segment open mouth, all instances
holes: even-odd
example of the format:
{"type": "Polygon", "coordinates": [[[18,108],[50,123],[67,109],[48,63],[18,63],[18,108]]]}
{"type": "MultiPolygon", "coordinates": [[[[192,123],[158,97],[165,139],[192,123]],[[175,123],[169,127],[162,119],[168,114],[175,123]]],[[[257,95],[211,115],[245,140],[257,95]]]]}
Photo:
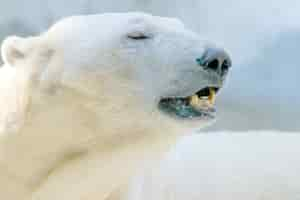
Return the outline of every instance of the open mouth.
{"type": "Polygon", "coordinates": [[[219,88],[213,87],[207,87],[205,88],[200,90],[194,94],[190,96],[186,97],[180,97],[164,98],[160,100],[158,106],[160,110],[169,115],[174,116],[181,118],[214,118],[215,116],[215,105],[216,93],[218,92],[219,88]]]}

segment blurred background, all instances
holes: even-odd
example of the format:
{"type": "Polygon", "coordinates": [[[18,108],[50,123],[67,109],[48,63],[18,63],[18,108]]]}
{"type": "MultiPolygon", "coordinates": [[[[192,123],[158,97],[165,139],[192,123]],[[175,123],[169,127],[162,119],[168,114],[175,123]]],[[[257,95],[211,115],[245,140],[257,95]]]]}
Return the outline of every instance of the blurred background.
{"type": "Polygon", "coordinates": [[[300,91],[298,87],[300,83],[300,62],[298,54],[300,46],[300,1],[296,0],[252,1],[229,0],[225,1],[211,0],[126,0],[119,1],[115,0],[28,0],[24,1],[14,0],[1,0],[0,15],[0,40],[11,34],[25,36],[39,33],[46,30],[51,24],[64,16],[108,12],[145,11],[153,14],[180,18],[187,26],[212,41],[226,48],[231,54],[234,64],[225,88],[220,94],[218,100],[218,106],[219,118],[216,124],[207,130],[228,130],[273,129],[287,131],[300,131],[300,120],[298,116],[300,112],[300,91]]]}

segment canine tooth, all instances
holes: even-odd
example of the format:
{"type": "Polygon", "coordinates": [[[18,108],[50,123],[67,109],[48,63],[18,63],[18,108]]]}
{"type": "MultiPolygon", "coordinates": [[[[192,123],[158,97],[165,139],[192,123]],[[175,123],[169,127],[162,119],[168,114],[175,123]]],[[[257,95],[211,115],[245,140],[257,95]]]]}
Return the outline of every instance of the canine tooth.
{"type": "Polygon", "coordinates": [[[216,94],[215,90],[213,88],[209,88],[209,95],[208,99],[210,104],[213,105],[215,104],[216,94]]]}
{"type": "Polygon", "coordinates": [[[192,106],[196,106],[199,105],[200,101],[199,103],[200,100],[197,95],[194,95],[190,97],[190,103],[192,106]]]}

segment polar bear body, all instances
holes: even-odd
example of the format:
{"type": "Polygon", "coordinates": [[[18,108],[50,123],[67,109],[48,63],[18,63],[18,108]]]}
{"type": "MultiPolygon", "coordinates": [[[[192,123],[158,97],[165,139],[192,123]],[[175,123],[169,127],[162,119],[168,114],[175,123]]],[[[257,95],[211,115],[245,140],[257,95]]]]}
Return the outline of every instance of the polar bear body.
{"type": "Polygon", "coordinates": [[[179,134],[198,128],[210,123],[211,119],[191,120],[179,120],[163,114],[157,109],[158,99],[168,96],[187,96],[206,86],[220,86],[223,80],[219,80],[214,73],[204,71],[195,61],[211,44],[203,40],[196,34],[185,28],[181,22],[175,19],[158,17],[140,13],[125,13],[70,17],[62,20],[40,35],[26,38],[11,36],[4,41],[2,47],[2,56],[5,63],[0,70],[1,81],[0,92],[0,106],[2,111],[0,115],[0,131],[1,135],[0,146],[0,185],[7,185],[0,188],[1,198],[18,200],[37,199],[47,200],[54,199],[106,199],[122,186],[127,184],[128,179],[148,161],[157,160],[175,141],[179,134]]]}

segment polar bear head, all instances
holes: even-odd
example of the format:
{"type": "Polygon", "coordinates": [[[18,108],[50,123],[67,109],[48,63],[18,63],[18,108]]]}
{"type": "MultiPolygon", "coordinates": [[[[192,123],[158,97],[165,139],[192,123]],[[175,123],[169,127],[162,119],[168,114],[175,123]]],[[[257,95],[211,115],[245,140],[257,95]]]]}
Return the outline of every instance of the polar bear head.
{"type": "Polygon", "coordinates": [[[23,116],[31,121],[36,119],[41,124],[46,123],[41,121],[51,114],[53,124],[60,128],[75,124],[104,133],[109,132],[132,132],[157,129],[164,132],[163,129],[183,131],[198,128],[215,118],[215,112],[214,103],[216,94],[222,87],[228,71],[231,65],[231,59],[224,50],[205,40],[195,33],[188,29],[177,19],[154,16],[142,13],[124,13],[122,14],[108,14],[72,17],[59,21],[46,32],[34,37],[22,38],[13,36],[6,39],[2,46],[2,55],[6,67],[15,69],[17,79],[22,75],[24,81],[20,90],[27,90],[19,93],[28,99],[28,104],[22,104],[22,108],[27,114],[23,116]]]}

